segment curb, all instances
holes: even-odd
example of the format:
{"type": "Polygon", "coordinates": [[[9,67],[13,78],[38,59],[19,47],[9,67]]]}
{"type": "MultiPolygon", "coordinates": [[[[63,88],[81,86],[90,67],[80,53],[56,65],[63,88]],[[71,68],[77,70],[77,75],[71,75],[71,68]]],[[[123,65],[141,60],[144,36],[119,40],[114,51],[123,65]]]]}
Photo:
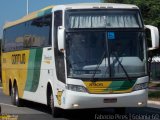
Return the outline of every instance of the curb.
{"type": "Polygon", "coordinates": [[[149,100],[147,103],[149,104],[160,105],[160,101],[153,101],[149,100]]]}

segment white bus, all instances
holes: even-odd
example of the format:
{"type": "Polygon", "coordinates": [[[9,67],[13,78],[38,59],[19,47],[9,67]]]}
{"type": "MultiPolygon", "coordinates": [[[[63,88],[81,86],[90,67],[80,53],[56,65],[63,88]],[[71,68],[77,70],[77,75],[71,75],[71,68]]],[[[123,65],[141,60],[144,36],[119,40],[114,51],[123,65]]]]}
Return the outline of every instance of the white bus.
{"type": "Polygon", "coordinates": [[[134,5],[99,3],[92,3],[88,4],[74,4],[51,6],[32,13],[16,21],[7,23],[4,27],[4,31],[2,51],[2,70],[3,90],[5,94],[11,96],[13,105],[21,106],[21,100],[23,99],[40,103],[45,104],[51,107],[53,116],[58,116],[60,108],[65,109],[107,108],[112,107],[118,110],[125,111],[125,107],[143,107],[147,105],[148,91],[148,83],[149,79],[148,75],[147,58],[147,44],[145,30],[147,28],[149,29],[151,34],[152,46],[150,49],[156,49],[159,45],[159,36],[157,28],[149,25],[145,27],[139,8],[134,5]]]}

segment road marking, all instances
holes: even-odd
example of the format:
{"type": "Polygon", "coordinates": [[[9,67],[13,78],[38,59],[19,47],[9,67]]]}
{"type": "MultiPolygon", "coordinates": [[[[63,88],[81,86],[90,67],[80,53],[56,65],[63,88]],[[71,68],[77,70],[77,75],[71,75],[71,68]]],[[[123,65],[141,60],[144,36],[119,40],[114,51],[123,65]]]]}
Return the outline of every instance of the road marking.
{"type": "Polygon", "coordinates": [[[148,101],[148,104],[153,104],[160,105],[160,102],[158,101],[148,101]]]}
{"type": "Polygon", "coordinates": [[[2,103],[0,103],[0,105],[8,106],[13,107],[18,107],[13,105],[2,103]]]}

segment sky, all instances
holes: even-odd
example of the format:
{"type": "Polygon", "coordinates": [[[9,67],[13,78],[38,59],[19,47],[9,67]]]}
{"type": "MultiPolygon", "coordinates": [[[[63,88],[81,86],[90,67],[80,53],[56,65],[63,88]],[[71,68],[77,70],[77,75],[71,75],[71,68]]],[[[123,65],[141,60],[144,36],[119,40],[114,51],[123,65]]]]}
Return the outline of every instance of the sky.
{"type": "MultiPolygon", "coordinates": [[[[3,26],[6,22],[11,21],[17,20],[18,19],[26,15],[27,11],[26,6],[27,0],[0,0],[0,38],[2,38],[2,32],[3,26]]],[[[83,3],[87,2],[85,3],[94,2],[100,2],[100,0],[28,0],[29,2],[29,12],[32,12],[43,8],[47,6],[54,5],[62,4],[79,3],[83,3]]]]}

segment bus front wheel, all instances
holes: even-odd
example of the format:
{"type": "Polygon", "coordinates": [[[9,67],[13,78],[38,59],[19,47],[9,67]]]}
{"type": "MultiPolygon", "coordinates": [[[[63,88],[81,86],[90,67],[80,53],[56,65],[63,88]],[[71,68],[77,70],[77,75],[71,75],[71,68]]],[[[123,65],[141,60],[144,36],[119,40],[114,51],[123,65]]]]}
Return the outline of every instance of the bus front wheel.
{"type": "Polygon", "coordinates": [[[53,117],[59,117],[60,115],[60,109],[55,107],[54,104],[54,98],[52,93],[51,92],[50,99],[50,103],[51,113],[53,117]]]}

